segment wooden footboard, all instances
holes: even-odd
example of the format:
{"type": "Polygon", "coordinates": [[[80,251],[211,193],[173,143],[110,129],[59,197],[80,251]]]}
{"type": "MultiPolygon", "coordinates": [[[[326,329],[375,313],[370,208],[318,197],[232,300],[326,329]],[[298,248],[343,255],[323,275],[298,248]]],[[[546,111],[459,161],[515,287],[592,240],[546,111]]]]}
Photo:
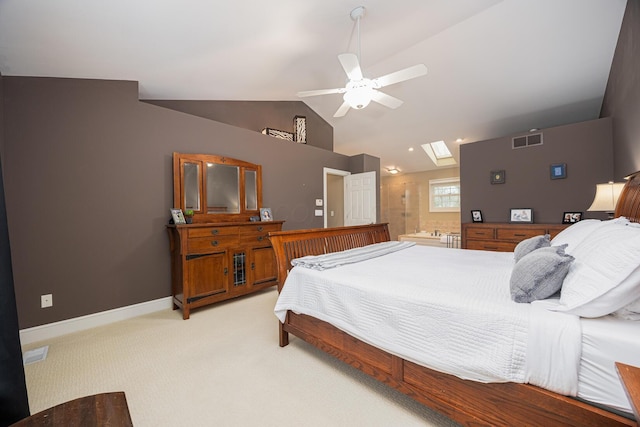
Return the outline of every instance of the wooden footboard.
{"type": "MultiPolygon", "coordinates": [[[[361,341],[327,323],[309,316],[288,312],[285,323],[280,325],[280,346],[287,346],[290,333],[294,335],[437,411],[464,425],[511,426],[521,425],[550,426],[637,426],[634,421],[574,399],[526,384],[506,383],[485,383],[463,380],[451,375],[441,373],[402,359],[361,341]]],[[[269,233],[278,263],[278,290],[282,289],[292,259],[307,255],[315,255],[349,249],[389,240],[387,224],[375,224],[364,226],[269,233]]]]}

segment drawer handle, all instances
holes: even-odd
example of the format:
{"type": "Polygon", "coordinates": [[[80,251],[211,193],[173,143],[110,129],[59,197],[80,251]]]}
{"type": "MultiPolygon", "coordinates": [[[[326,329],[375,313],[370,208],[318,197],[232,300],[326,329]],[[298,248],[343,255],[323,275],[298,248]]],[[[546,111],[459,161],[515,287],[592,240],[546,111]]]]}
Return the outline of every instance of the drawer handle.
{"type": "Polygon", "coordinates": [[[211,244],[212,246],[216,246],[218,245],[218,241],[216,240],[212,241],[211,240],[211,244]]]}
{"type": "Polygon", "coordinates": [[[515,233],[514,236],[519,237],[525,237],[528,235],[524,234],[521,234],[515,233]]]}
{"type": "Polygon", "coordinates": [[[493,246],[489,246],[485,245],[484,248],[490,250],[497,250],[498,248],[499,247],[493,246]]]}
{"type": "Polygon", "coordinates": [[[263,231],[263,226],[258,226],[257,230],[260,232],[263,231]]]}
{"type": "Polygon", "coordinates": [[[263,236],[258,236],[257,240],[260,241],[264,240],[263,239],[263,236]]]}
{"type": "Polygon", "coordinates": [[[213,229],[212,231],[211,229],[211,234],[213,235],[217,235],[219,231],[218,229],[213,229]]]}

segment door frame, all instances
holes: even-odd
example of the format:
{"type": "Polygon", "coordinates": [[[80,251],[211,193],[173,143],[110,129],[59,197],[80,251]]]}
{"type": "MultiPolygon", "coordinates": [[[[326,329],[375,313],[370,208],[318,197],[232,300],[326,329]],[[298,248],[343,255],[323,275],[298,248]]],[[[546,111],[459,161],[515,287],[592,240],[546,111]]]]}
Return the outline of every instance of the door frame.
{"type": "MultiPolygon", "coordinates": [[[[335,175],[344,177],[345,176],[351,175],[351,172],[325,167],[323,169],[323,223],[323,227],[327,229],[327,202],[328,198],[327,189],[327,175],[335,175]]],[[[343,206],[344,204],[344,197],[343,199],[343,206]]]]}

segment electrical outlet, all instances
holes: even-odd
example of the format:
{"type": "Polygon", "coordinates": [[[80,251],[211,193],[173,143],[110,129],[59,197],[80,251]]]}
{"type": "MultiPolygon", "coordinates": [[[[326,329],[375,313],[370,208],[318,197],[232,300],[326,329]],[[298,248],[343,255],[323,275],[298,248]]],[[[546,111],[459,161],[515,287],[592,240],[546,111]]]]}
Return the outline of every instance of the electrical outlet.
{"type": "Polygon", "coordinates": [[[41,308],[45,308],[50,307],[53,305],[52,296],[52,294],[48,294],[44,295],[41,295],[41,308]]]}

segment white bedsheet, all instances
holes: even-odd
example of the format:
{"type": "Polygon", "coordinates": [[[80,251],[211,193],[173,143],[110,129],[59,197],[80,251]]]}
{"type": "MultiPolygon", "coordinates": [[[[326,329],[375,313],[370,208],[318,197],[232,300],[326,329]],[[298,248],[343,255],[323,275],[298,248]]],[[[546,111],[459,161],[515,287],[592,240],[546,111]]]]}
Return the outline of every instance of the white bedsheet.
{"type": "Polygon", "coordinates": [[[528,382],[562,394],[573,396],[577,394],[581,339],[580,324],[576,316],[553,312],[527,304],[517,304],[510,299],[509,280],[514,261],[511,253],[436,248],[417,245],[379,258],[323,271],[319,271],[296,267],[291,270],[276,304],[275,313],[282,322],[288,310],[309,315],[327,322],[362,340],[413,362],[466,379],[484,382],[528,382]]]}
{"type": "Polygon", "coordinates": [[[615,361],[635,366],[640,366],[640,322],[620,319],[610,316],[605,316],[600,318],[581,318],[583,335],[581,368],[579,374],[579,389],[578,396],[586,400],[618,409],[632,414],[631,406],[615,369],[615,361]]]}

